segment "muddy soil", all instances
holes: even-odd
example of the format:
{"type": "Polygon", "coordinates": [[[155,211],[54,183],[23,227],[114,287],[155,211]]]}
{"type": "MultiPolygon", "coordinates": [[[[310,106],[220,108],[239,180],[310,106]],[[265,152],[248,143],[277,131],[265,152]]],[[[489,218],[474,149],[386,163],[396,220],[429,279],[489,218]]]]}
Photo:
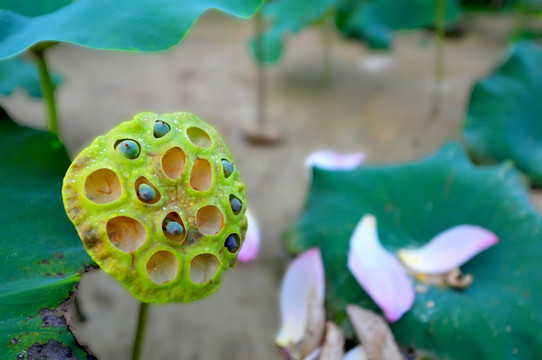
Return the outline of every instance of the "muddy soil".
{"type": "MultiPolygon", "coordinates": [[[[62,123],[62,135],[71,154],[75,155],[96,136],[142,111],[166,112],[191,111],[218,128],[232,151],[247,187],[249,206],[259,219],[263,237],[260,256],[254,263],[237,267],[226,274],[221,289],[211,297],[192,304],[174,304],[151,307],[143,354],[143,359],[230,360],[267,360],[284,358],[272,342],[279,326],[278,289],[287,258],[282,249],[281,236],[286,227],[300,214],[307,188],[304,158],[313,151],[326,148],[344,152],[365,151],[369,163],[403,162],[426,156],[451,140],[463,141],[461,130],[464,113],[473,81],[487,74],[504,53],[507,33],[514,23],[508,18],[487,16],[465,19],[466,35],[446,42],[445,83],[439,88],[442,94],[440,116],[430,117],[433,90],[433,39],[431,33],[419,31],[399,35],[392,51],[380,53],[370,52],[357,43],[343,40],[336,36],[333,40],[333,76],[331,84],[323,85],[321,76],[322,32],[315,28],[288,39],[283,62],[267,69],[268,89],[268,121],[285,133],[285,142],[275,147],[252,146],[243,140],[242,129],[256,122],[255,67],[247,51],[247,42],[254,28],[250,21],[241,21],[217,14],[208,14],[199,21],[182,45],[164,53],[142,54],[102,52],[68,46],[59,47],[50,52],[50,66],[64,75],[64,81],[58,92],[59,110],[62,123]],[[384,57],[390,67],[375,72],[374,66],[383,64],[377,57],[384,57]]],[[[78,299],[87,321],[79,323],[80,335],[101,360],[129,359],[138,305],[128,292],[105,273],[95,271],[85,275],[79,287],[78,299]]],[[[13,116],[26,124],[43,127],[45,123],[42,104],[20,93],[13,97],[0,99],[13,116]]]]}

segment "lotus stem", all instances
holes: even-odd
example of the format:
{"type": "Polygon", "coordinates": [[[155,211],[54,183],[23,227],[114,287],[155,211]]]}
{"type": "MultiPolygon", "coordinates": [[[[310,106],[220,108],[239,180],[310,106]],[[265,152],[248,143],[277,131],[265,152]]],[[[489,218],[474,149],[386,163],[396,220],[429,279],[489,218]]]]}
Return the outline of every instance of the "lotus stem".
{"type": "Polygon", "coordinates": [[[435,85],[433,96],[433,114],[436,116],[440,113],[441,89],[444,79],[444,52],[445,32],[446,10],[446,4],[447,0],[437,0],[436,4],[435,19],[435,47],[434,70],[434,87],[435,85]]]}
{"type": "Polygon", "coordinates": [[[257,116],[258,126],[263,129],[266,124],[266,93],[265,70],[264,65],[261,63],[264,61],[265,53],[263,35],[264,30],[263,17],[260,10],[254,15],[255,32],[256,34],[255,39],[255,43],[257,63],[257,116]]]}
{"type": "Polygon", "coordinates": [[[325,16],[322,26],[322,38],[323,42],[322,63],[322,80],[325,85],[330,84],[332,77],[332,22],[333,20],[332,13],[325,16]]]}
{"type": "Polygon", "coordinates": [[[47,61],[45,55],[46,48],[36,48],[31,50],[36,58],[39,74],[41,88],[46,104],[48,115],[48,127],[51,132],[57,135],[59,134],[59,122],[57,113],[53,82],[49,71],[47,61]]]}
{"type": "Polygon", "coordinates": [[[139,360],[140,358],[142,345],[144,337],[144,333],[146,325],[147,315],[148,313],[149,303],[140,302],[139,312],[137,329],[133,347],[132,356],[132,360],[139,360]]]}

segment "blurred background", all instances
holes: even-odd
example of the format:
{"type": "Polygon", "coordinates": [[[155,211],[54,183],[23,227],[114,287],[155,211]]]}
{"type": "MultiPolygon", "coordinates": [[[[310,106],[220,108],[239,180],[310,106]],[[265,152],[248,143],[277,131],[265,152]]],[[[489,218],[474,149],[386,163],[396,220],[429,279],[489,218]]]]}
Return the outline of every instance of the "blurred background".
{"type": "MultiPolygon", "coordinates": [[[[463,15],[445,41],[442,82],[436,85],[434,74],[435,36],[432,30],[418,29],[397,33],[389,50],[373,51],[357,41],[345,39],[332,29],[327,35],[332,47],[329,80],[322,79],[323,32],[321,27],[308,27],[301,32],[287,38],[280,62],[265,68],[266,122],[283,134],[282,142],[269,146],[254,145],[244,137],[244,130],[257,124],[257,66],[248,49],[250,40],[254,35],[254,22],[210,11],[198,21],[182,44],[168,51],[153,54],[102,52],[62,44],[49,53],[50,68],[61,72],[64,80],[57,90],[59,113],[62,122],[61,135],[72,157],[99,135],[142,111],[162,112],[191,111],[218,129],[232,152],[246,185],[249,207],[258,219],[262,234],[260,254],[252,263],[239,265],[225,275],[222,287],[213,296],[193,304],[156,305],[151,307],[143,353],[144,359],[212,359],[267,360],[284,358],[273,341],[279,326],[278,291],[281,277],[288,260],[281,242],[283,232],[302,212],[308,182],[304,159],[315,150],[330,149],[345,153],[363,151],[369,164],[410,161],[428,155],[450,140],[463,141],[462,126],[471,88],[476,80],[487,75],[505,54],[510,37],[518,25],[518,14],[478,12],[463,15]],[[432,110],[434,92],[441,94],[438,113],[432,110]]],[[[131,350],[138,306],[136,300],[118,283],[104,272],[97,270],[84,274],[77,297],[84,320],[77,321],[81,336],[99,359],[128,359],[131,350]]],[[[21,123],[45,129],[44,104],[20,91],[9,97],[0,97],[0,103],[21,123]]]]}

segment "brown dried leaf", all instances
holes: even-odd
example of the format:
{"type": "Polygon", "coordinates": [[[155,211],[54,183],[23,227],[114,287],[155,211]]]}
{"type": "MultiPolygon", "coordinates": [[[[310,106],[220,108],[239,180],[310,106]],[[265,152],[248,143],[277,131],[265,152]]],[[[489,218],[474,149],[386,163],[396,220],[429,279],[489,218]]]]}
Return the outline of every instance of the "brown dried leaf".
{"type": "Polygon", "coordinates": [[[339,326],[331,322],[327,322],[325,329],[325,340],[322,348],[322,352],[319,360],[341,360],[344,355],[344,344],[345,340],[343,331],[339,326]]]}

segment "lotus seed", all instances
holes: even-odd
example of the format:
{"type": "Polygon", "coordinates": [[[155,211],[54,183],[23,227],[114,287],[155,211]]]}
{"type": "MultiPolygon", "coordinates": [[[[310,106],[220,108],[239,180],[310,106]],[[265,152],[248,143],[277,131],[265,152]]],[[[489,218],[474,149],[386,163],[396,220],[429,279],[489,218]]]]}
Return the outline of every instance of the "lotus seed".
{"type": "Polygon", "coordinates": [[[226,239],[224,245],[228,250],[231,253],[235,252],[238,249],[239,245],[237,239],[234,235],[229,235],[226,239]]]}
{"type": "Polygon", "coordinates": [[[175,221],[166,218],[165,223],[166,223],[165,230],[168,234],[175,237],[181,235],[184,231],[184,230],[183,226],[179,223],[175,221]]]}
{"type": "Polygon", "coordinates": [[[116,147],[116,151],[120,153],[122,155],[129,159],[134,159],[138,157],[140,152],[140,150],[139,146],[135,141],[131,140],[122,140],[116,147]]]}
{"type": "Polygon", "coordinates": [[[233,172],[233,164],[226,160],[222,160],[222,162],[224,175],[227,179],[233,172]]]}
{"type": "Polygon", "coordinates": [[[237,198],[235,197],[231,197],[230,199],[230,203],[233,213],[236,215],[241,211],[242,205],[241,201],[237,198]]]}
{"type": "Polygon", "coordinates": [[[154,129],[153,134],[155,138],[158,138],[162,137],[167,134],[170,130],[170,126],[167,123],[163,122],[165,121],[157,120],[154,125],[154,129]]]}
{"type": "Polygon", "coordinates": [[[156,192],[155,191],[152,187],[147,184],[144,183],[139,185],[138,190],[138,194],[140,199],[146,202],[154,200],[156,196],[156,192]]]}

